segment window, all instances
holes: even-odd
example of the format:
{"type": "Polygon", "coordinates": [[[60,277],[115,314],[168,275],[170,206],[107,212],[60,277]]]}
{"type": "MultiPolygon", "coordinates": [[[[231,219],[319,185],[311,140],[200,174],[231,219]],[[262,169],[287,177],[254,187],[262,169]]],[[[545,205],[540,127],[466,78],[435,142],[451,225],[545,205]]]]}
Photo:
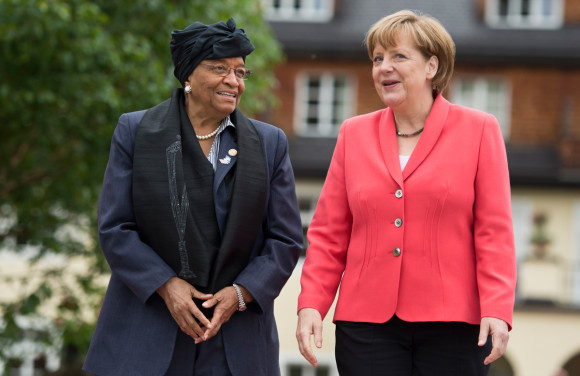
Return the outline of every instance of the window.
{"type": "Polygon", "coordinates": [[[457,104],[481,110],[493,114],[497,119],[501,128],[504,140],[508,141],[510,132],[510,93],[509,86],[505,80],[497,78],[471,77],[464,77],[456,80],[453,89],[453,102],[457,104]]]}
{"type": "Polygon", "coordinates": [[[318,22],[325,22],[330,20],[332,16],[334,0],[263,0],[265,4],[266,14],[267,19],[271,21],[295,21],[318,22]]]}
{"type": "Polygon", "coordinates": [[[315,368],[310,365],[292,364],[287,365],[287,370],[286,375],[289,376],[330,376],[330,368],[327,366],[321,365],[315,368]]]}
{"type": "Polygon", "coordinates": [[[512,216],[514,232],[514,238],[516,253],[516,257],[518,264],[525,260],[530,253],[530,240],[532,236],[533,225],[532,221],[533,215],[533,204],[531,200],[526,198],[512,196],[511,204],[512,208],[512,216]]]}
{"type": "Polygon", "coordinates": [[[306,249],[308,248],[307,231],[313,216],[314,211],[316,204],[316,200],[311,197],[298,197],[298,203],[302,222],[303,232],[303,249],[302,256],[305,256],[306,249]]]}
{"type": "Polygon", "coordinates": [[[324,137],[336,137],[341,124],[347,118],[351,116],[353,99],[352,96],[353,91],[351,78],[347,75],[343,74],[320,73],[298,75],[298,79],[296,101],[297,118],[296,133],[301,136],[324,137]]]}
{"type": "Polygon", "coordinates": [[[540,29],[553,28],[553,29],[561,27],[563,22],[563,9],[562,0],[488,0],[486,8],[486,21],[491,27],[504,28],[536,28],[540,29]]]}
{"type": "Polygon", "coordinates": [[[572,304],[576,306],[580,306],[580,201],[578,201],[574,204],[573,211],[573,221],[572,223],[573,229],[572,233],[574,237],[572,242],[573,252],[571,267],[572,271],[572,304]]]}
{"type": "Polygon", "coordinates": [[[320,194],[322,187],[322,183],[318,182],[314,183],[314,182],[296,181],[296,188],[298,203],[303,230],[303,250],[302,255],[304,257],[309,244],[306,237],[308,229],[312,220],[320,194]]]}
{"type": "Polygon", "coordinates": [[[334,354],[322,351],[322,352],[317,353],[318,363],[318,367],[315,368],[303,359],[296,351],[290,352],[286,352],[282,351],[280,355],[281,376],[339,376],[335,361],[334,354]]]}

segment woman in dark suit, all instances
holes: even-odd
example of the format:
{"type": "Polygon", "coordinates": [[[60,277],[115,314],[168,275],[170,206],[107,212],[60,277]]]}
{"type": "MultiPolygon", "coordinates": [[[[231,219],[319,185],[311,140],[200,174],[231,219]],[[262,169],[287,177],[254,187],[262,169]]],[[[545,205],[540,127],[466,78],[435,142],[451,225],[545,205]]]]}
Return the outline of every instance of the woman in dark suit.
{"type": "Polygon", "coordinates": [[[301,251],[302,232],[286,138],[281,130],[271,125],[246,118],[237,108],[250,72],[245,65],[245,57],[255,49],[244,32],[231,20],[210,25],[197,22],[184,29],[172,31],[171,50],[176,76],[184,88],[174,90],[169,99],[151,109],[122,115],[115,131],[99,204],[99,232],[101,248],[113,272],[84,367],[86,371],[104,376],[221,375],[279,375],[277,331],[273,313],[273,302],[294,268],[301,251]]]}
{"type": "Polygon", "coordinates": [[[309,343],[313,335],[316,347],[322,346],[322,319],[328,311],[340,286],[334,319],[336,326],[336,357],[340,375],[390,376],[433,375],[457,376],[486,375],[490,364],[505,352],[512,321],[516,276],[509,180],[505,147],[497,121],[492,115],[450,103],[440,94],[447,86],[453,71],[455,47],[450,35],[434,18],[409,11],[402,11],[379,20],[367,33],[367,46],[372,65],[372,75],[377,93],[387,108],[347,120],[342,125],[326,180],[308,233],[309,245],[301,279],[302,290],[299,297],[297,338],[301,354],[314,365],[318,364],[309,343]]]}

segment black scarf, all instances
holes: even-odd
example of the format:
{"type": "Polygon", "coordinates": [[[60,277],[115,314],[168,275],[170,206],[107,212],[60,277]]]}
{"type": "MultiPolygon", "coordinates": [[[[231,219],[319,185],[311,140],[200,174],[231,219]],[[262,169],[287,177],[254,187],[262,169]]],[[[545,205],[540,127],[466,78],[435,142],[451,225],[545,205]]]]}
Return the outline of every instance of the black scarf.
{"type": "Polygon", "coordinates": [[[233,182],[229,188],[231,199],[225,230],[221,237],[216,214],[214,196],[214,171],[201,149],[183,108],[183,89],[175,89],[169,99],[147,111],[140,123],[136,136],[133,163],[133,201],[137,226],[141,239],[156,251],[181,279],[186,280],[203,292],[213,293],[233,282],[249,261],[254,243],[265,213],[267,170],[262,144],[254,125],[237,110],[229,116],[236,127],[238,150],[236,166],[228,173],[236,175],[228,182],[233,182]]]}

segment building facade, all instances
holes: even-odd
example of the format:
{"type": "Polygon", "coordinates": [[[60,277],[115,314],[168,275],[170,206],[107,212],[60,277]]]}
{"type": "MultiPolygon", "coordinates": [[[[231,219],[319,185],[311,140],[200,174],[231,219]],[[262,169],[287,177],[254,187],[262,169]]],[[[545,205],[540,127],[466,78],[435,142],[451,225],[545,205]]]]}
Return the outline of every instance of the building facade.
{"type": "MultiPolygon", "coordinates": [[[[290,139],[290,153],[296,176],[297,190],[305,234],[316,205],[342,121],[348,117],[373,111],[383,107],[375,92],[371,76],[371,65],[363,43],[366,31],[382,17],[402,9],[414,9],[438,18],[454,39],[457,49],[455,73],[451,85],[443,95],[452,102],[480,109],[494,114],[498,118],[506,144],[512,189],[512,207],[518,266],[518,279],[514,326],[506,355],[492,367],[490,375],[539,376],[580,375],[580,2],[576,0],[448,0],[441,2],[421,0],[264,0],[264,6],[268,19],[287,56],[286,62],[277,69],[279,107],[261,116],[282,128],[290,139]]],[[[295,337],[296,307],[301,269],[299,265],[277,302],[277,312],[280,325],[282,372],[289,376],[335,375],[332,311],[326,316],[323,348],[317,351],[321,366],[316,370],[306,364],[298,352],[295,337]]]]}

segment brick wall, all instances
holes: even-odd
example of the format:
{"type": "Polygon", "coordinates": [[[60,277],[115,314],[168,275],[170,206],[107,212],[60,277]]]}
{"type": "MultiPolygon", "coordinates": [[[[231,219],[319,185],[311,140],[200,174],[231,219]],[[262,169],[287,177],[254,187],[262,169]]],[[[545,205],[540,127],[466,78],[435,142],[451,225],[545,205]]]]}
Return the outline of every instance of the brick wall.
{"type": "Polygon", "coordinates": [[[539,67],[492,67],[456,66],[456,75],[467,74],[500,77],[506,78],[511,85],[511,129],[510,142],[515,144],[532,145],[555,145],[564,134],[563,126],[568,127],[568,136],[580,136],[580,70],[539,67]]]}
{"type": "Polygon", "coordinates": [[[566,25],[576,25],[580,24],[580,0],[564,0],[564,15],[565,13],[564,21],[566,25]]]}
{"type": "MultiPolygon", "coordinates": [[[[488,67],[468,65],[457,65],[455,75],[479,75],[505,78],[511,85],[511,127],[510,143],[525,145],[541,145],[556,146],[563,137],[571,139],[580,139],[580,69],[562,69],[558,68],[514,66],[510,67],[488,67]]],[[[279,86],[275,93],[279,99],[279,107],[271,112],[268,120],[284,130],[289,137],[293,136],[296,76],[303,71],[327,70],[341,72],[349,72],[356,80],[356,105],[354,110],[356,114],[367,113],[384,107],[377,95],[372,82],[370,62],[365,61],[330,61],[329,60],[294,60],[278,67],[276,72],[279,82],[279,86]]],[[[443,93],[448,98],[452,97],[447,93],[443,93]]]]}
{"type": "Polygon", "coordinates": [[[280,65],[276,70],[276,76],[280,84],[274,94],[279,98],[279,106],[268,114],[268,121],[283,129],[290,138],[294,132],[295,98],[297,76],[302,72],[323,71],[337,72],[342,73],[347,72],[353,78],[356,90],[355,99],[356,103],[354,109],[355,114],[367,113],[378,109],[384,107],[378,97],[373,85],[371,73],[371,66],[370,62],[366,60],[360,61],[334,61],[314,59],[305,59],[301,60],[293,60],[280,65]]]}

